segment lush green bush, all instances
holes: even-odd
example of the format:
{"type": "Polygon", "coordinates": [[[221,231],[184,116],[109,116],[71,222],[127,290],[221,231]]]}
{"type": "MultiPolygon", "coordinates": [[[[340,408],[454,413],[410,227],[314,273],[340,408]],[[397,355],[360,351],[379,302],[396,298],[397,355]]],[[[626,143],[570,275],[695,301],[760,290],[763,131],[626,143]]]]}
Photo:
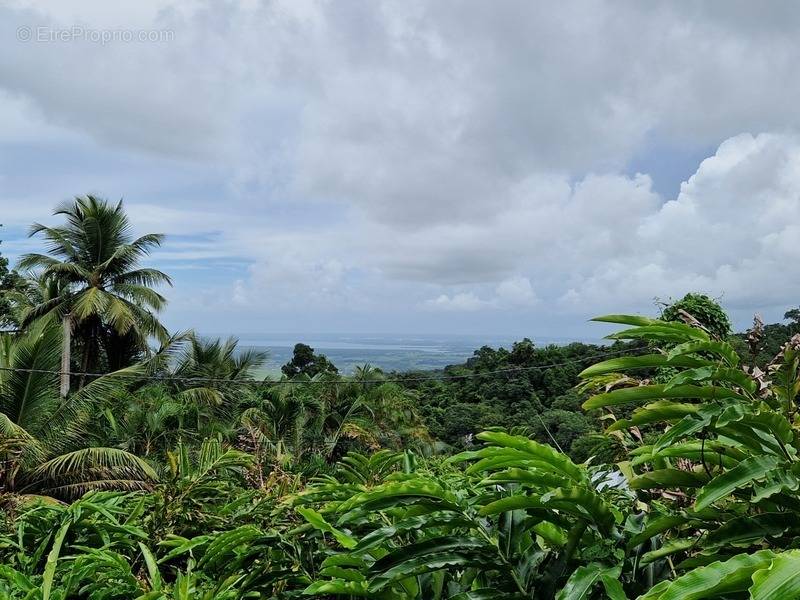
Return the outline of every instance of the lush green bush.
{"type": "Polygon", "coordinates": [[[718,302],[703,294],[687,293],[683,298],[670,304],[663,309],[661,317],[664,321],[696,323],[695,324],[706,329],[715,339],[724,340],[730,335],[732,328],[729,318],[718,302]]]}

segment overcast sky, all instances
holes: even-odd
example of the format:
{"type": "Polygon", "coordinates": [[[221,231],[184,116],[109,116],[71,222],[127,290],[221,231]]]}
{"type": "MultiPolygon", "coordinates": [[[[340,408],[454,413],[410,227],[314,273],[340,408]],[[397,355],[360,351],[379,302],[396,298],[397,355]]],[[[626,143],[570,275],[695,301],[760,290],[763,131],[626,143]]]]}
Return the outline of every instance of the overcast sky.
{"type": "Polygon", "coordinates": [[[165,321],[174,328],[194,327],[205,332],[436,332],[595,337],[599,330],[586,319],[609,311],[655,312],[654,297],[666,300],[694,289],[720,298],[741,326],[757,311],[772,320],[800,302],[800,7],[795,2],[485,1],[132,1],[0,1],[0,222],[4,223],[2,252],[11,257],[41,246],[24,236],[31,221],[45,221],[58,201],[89,192],[124,201],[139,231],[168,233],[167,243],[150,261],[175,277],[165,321]]]}

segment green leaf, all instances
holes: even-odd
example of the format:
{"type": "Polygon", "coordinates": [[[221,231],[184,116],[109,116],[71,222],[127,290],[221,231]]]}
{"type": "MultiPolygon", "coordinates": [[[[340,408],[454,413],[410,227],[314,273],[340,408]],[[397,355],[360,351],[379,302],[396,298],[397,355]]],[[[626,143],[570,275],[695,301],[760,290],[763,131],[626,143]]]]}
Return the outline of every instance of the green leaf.
{"type": "Polygon", "coordinates": [[[339,544],[348,549],[354,548],[357,544],[357,540],[329,524],[320,513],[310,508],[304,507],[299,507],[295,510],[300,514],[313,526],[318,530],[332,534],[339,544]]]}
{"type": "Polygon", "coordinates": [[[483,588],[459,593],[451,596],[446,600],[528,600],[528,597],[521,594],[506,592],[488,588],[483,588]]]}
{"type": "Polygon", "coordinates": [[[695,539],[677,539],[675,540],[671,540],[663,544],[660,548],[646,553],[642,555],[641,562],[642,565],[646,565],[651,563],[658,559],[690,549],[696,546],[699,540],[695,539]]]}
{"type": "Polygon", "coordinates": [[[769,456],[754,456],[743,461],[737,466],[714,478],[699,491],[695,503],[695,510],[700,510],[729,495],[734,491],[755,481],[763,478],[781,463],[777,458],[769,456]]]}
{"type": "Polygon", "coordinates": [[[360,539],[354,548],[355,552],[363,552],[374,547],[391,538],[411,531],[426,530],[433,528],[456,528],[460,527],[469,528],[475,524],[462,516],[449,513],[431,513],[424,515],[414,516],[397,522],[392,525],[383,527],[372,532],[360,539]]]}
{"type": "Polygon", "coordinates": [[[601,576],[601,581],[604,587],[608,600],[628,600],[625,592],[618,578],[618,575],[613,577],[609,574],[605,574],[601,576]]]}
{"type": "Polygon", "coordinates": [[[706,477],[693,472],[676,469],[668,468],[644,473],[630,481],[629,484],[632,489],[658,489],[681,488],[697,488],[702,486],[707,481],[706,477]]]}
{"type": "Polygon", "coordinates": [[[153,591],[160,591],[162,582],[160,572],[155,557],[148,547],[144,543],[140,542],[138,544],[144,558],[150,581],[150,586],[153,591]]]}
{"type": "Polygon", "coordinates": [[[60,527],[55,537],[51,550],[48,554],[42,581],[42,600],[49,600],[50,594],[52,589],[56,568],[62,545],[70,527],[70,521],[66,521],[60,527]]]}
{"type": "Polygon", "coordinates": [[[706,386],[682,385],[667,389],[665,384],[653,384],[624,388],[593,396],[583,403],[583,409],[588,410],[618,405],[670,398],[679,398],[705,400],[726,400],[735,399],[749,401],[748,398],[730,389],[716,386],[706,386]]]}
{"type": "Polygon", "coordinates": [[[700,408],[697,404],[677,403],[670,400],[659,400],[643,407],[635,409],[630,419],[616,421],[606,429],[610,432],[625,429],[634,426],[639,426],[659,422],[672,422],[680,419],[688,415],[696,414],[700,408]]]}
{"type": "Polygon", "coordinates": [[[655,452],[653,446],[642,446],[630,452],[632,459],[629,463],[634,466],[646,463],[655,463],[658,459],[671,458],[686,458],[698,463],[706,462],[708,464],[721,465],[727,468],[731,468],[735,466],[748,455],[739,448],[731,446],[712,440],[679,443],[655,452]]]}
{"type": "Polygon", "coordinates": [[[482,507],[478,513],[482,516],[490,516],[506,512],[510,510],[552,508],[572,515],[581,519],[587,519],[595,523],[601,530],[609,531],[616,519],[605,501],[597,494],[587,489],[575,487],[566,489],[559,488],[541,496],[525,495],[513,495],[490,503],[482,507]]]}
{"type": "Polygon", "coordinates": [[[692,341],[709,341],[708,334],[702,330],[682,323],[661,321],[654,324],[637,326],[606,336],[610,339],[621,339],[625,340],[642,339],[646,340],[673,343],[680,343],[692,341]]]}
{"type": "Polygon", "coordinates": [[[728,520],[717,529],[709,533],[705,543],[711,546],[739,545],[756,543],[767,538],[780,536],[793,525],[787,517],[785,513],[773,512],[771,513],[763,513],[751,516],[745,515],[728,520]]]}
{"type": "Polygon", "coordinates": [[[564,586],[556,596],[556,600],[587,600],[590,596],[593,588],[597,583],[601,582],[604,576],[611,578],[618,578],[621,571],[620,567],[607,567],[597,563],[592,563],[588,565],[580,567],[574,571],[564,586]]]}
{"type": "Polygon", "coordinates": [[[355,495],[338,506],[337,511],[343,513],[358,508],[373,509],[376,505],[382,508],[387,508],[397,504],[401,504],[408,499],[431,499],[436,501],[442,509],[459,510],[456,497],[451,493],[443,489],[441,485],[432,480],[417,478],[408,480],[384,483],[370,490],[355,495]]]}
{"type": "Polygon", "coordinates": [[[569,479],[552,473],[543,472],[537,469],[530,469],[510,468],[490,475],[489,477],[481,481],[479,485],[494,485],[508,483],[516,483],[528,487],[543,487],[547,489],[568,486],[573,482],[569,479]]]}
{"type": "Polygon", "coordinates": [[[800,596],[800,549],[776,555],[769,567],[753,572],[752,579],[753,583],[749,590],[751,600],[797,600],[800,596]]]}
{"type": "MultiPolygon", "coordinates": [[[[723,358],[730,367],[737,367],[740,360],[738,355],[733,347],[726,342],[712,341],[701,341],[697,342],[689,342],[676,346],[669,351],[667,355],[670,360],[677,359],[688,354],[707,353],[715,354],[723,358]]],[[[681,366],[676,363],[675,366],[681,366]]]]}
{"type": "Polygon", "coordinates": [[[663,434],[660,437],[654,446],[653,451],[656,453],[672,445],[682,439],[707,427],[716,413],[720,412],[721,408],[712,406],[710,410],[705,407],[701,408],[697,415],[688,415],[672,426],[663,434]]]}
{"type": "Polygon", "coordinates": [[[655,325],[663,322],[656,319],[637,315],[631,315],[611,314],[592,318],[591,321],[638,326],[655,325]]]}
{"type": "Polygon", "coordinates": [[[631,549],[672,528],[686,523],[691,519],[680,515],[651,515],[648,519],[643,530],[629,539],[626,548],[631,549]]]}
{"type": "Polygon", "coordinates": [[[750,587],[753,573],[768,566],[776,555],[772,552],[766,550],[757,552],[751,555],[745,554],[738,555],[728,560],[715,562],[706,566],[697,568],[683,575],[672,581],[663,582],[643,595],[637,600],[700,600],[708,598],[724,598],[726,594],[732,594],[744,592],[750,587]]]}
{"type": "Polygon", "coordinates": [[[483,570],[499,568],[496,549],[483,540],[464,536],[444,536],[429,539],[396,549],[380,559],[373,565],[370,571],[374,576],[370,583],[370,590],[379,591],[392,582],[409,576],[422,574],[450,567],[475,567],[483,570]]]}
{"type": "Polygon", "coordinates": [[[529,455],[531,459],[542,461],[566,475],[577,482],[583,482],[587,480],[585,471],[574,463],[565,455],[555,450],[548,445],[542,444],[522,436],[516,436],[501,432],[481,432],[476,437],[480,440],[499,447],[514,449],[529,455]]]}
{"type": "Polygon", "coordinates": [[[367,597],[373,595],[369,592],[367,582],[359,582],[340,580],[334,580],[330,581],[323,581],[315,582],[308,586],[303,592],[303,594],[310,595],[337,595],[367,597]]]}
{"type": "Polygon", "coordinates": [[[583,370],[579,375],[580,378],[588,378],[601,375],[645,368],[655,368],[668,366],[690,368],[701,367],[709,362],[693,357],[679,357],[669,362],[667,355],[658,353],[645,355],[618,357],[603,361],[593,365],[583,370]]]}

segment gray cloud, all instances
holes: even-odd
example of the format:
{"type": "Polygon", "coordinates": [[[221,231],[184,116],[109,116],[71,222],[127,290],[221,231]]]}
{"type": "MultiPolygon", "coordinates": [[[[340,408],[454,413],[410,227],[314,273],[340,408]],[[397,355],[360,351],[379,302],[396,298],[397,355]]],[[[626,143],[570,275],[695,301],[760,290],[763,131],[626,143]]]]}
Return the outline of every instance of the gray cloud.
{"type": "Polygon", "coordinates": [[[0,9],[0,199],[7,224],[37,219],[59,199],[90,190],[127,198],[142,229],[156,228],[181,237],[155,259],[172,264],[217,260],[250,265],[212,283],[187,278],[189,293],[176,292],[177,303],[199,311],[235,299],[244,314],[270,310],[254,300],[269,297],[274,309],[291,312],[301,297],[310,311],[336,306],[388,314],[460,307],[500,314],[585,314],[620,303],[647,310],[651,297],[697,288],[719,293],[741,310],[794,302],[797,292],[789,277],[772,282],[770,272],[794,259],[793,227],[800,227],[796,176],[800,48],[795,39],[800,10],[790,4],[626,2],[498,3],[424,2],[148,2],[119,14],[88,0],[70,5],[17,2],[0,9]],[[654,193],[650,175],[658,176],[658,156],[649,157],[648,176],[627,171],[654,142],[656,147],[713,148],[727,140],[673,199],[654,193]],[[19,43],[17,27],[68,27],[77,22],[89,27],[159,28],[175,32],[171,43],[19,43]],[[188,299],[200,288],[205,296],[200,308],[188,299]],[[740,133],[774,132],[754,139],[740,133]]]}

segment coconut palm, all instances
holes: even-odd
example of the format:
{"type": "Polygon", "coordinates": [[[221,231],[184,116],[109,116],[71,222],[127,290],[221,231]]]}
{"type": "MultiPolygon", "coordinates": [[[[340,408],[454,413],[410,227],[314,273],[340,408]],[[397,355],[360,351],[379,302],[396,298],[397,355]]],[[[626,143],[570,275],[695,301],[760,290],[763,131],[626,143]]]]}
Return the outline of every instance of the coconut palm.
{"type": "Polygon", "coordinates": [[[414,397],[410,392],[390,382],[381,382],[383,376],[375,369],[366,367],[358,371],[356,380],[343,379],[335,374],[321,373],[312,378],[301,374],[294,379],[308,380],[308,385],[302,387],[305,394],[305,407],[308,415],[305,430],[308,445],[314,447],[324,446],[326,450],[326,459],[332,461],[339,458],[354,444],[361,448],[374,450],[383,446],[424,443],[428,441],[428,433],[414,407],[414,397]]]}
{"type": "Polygon", "coordinates": [[[247,388],[232,383],[252,382],[255,371],[266,359],[266,353],[254,350],[241,350],[237,348],[238,340],[230,337],[226,340],[201,338],[192,332],[182,336],[175,345],[183,348],[178,354],[173,367],[165,370],[171,381],[171,389],[177,400],[185,405],[189,411],[194,412],[196,432],[208,435],[212,433],[223,433],[228,437],[232,436],[236,427],[236,410],[243,398],[247,388]],[[213,432],[208,428],[216,428],[213,432]]]}
{"type": "Polygon", "coordinates": [[[61,497],[74,497],[88,490],[113,488],[138,489],[145,488],[156,475],[145,461],[122,450],[93,446],[91,426],[105,399],[127,378],[139,374],[140,368],[134,367],[95,379],[78,392],[63,400],[58,397],[58,374],[61,329],[54,323],[35,324],[28,332],[16,337],[6,336],[0,354],[0,455],[3,467],[0,471],[0,488],[6,492],[43,494],[61,497]]]}
{"type": "Polygon", "coordinates": [[[302,431],[305,418],[305,408],[302,399],[288,386],[279,385],[261,389],[256,392],[255,406],[250,407],[243,411],[240,417],[241,431],[241,441],[256,455],[260,462],[268,461],[285,466],[300,459],[303,451],[302,442],[302,431]]]}
{"type": "MultiPolygon", "coordinates": [[[[140,261],[163,241],[163,234],[149,234],[133,239],[131,225],[121,202],[113,205],[102,199],[89,195],[61,204],[53,213],[66,218],[66,226],[50,227],[37,223],[32,226],[30,236],[41,234],[47,242],[48,254],[27,254],[20,259],[19,269],[36,271],[43,282],[55,281],[60,284],[60,292],[52,297],[46,297],[28,311],[23,324],[27,325],[46,315],[56,315],[64,320],[64,334],[68,335],[74,330],[77,346],[81,353],[81,372],[91,371],[98,367],[101,350],[105,350],[108,368],[112,369],[133,363],[130,351],[122,352],[121,347],[145,350],[149,338],[167,339],[167,332],[155,316],[165,305],[167,300],[152,288],[165,284],[171,285],[170,277],[158,270],[140,267],[140,261]]],[[[70,370],[66,358],[62,364],[62,371],[70,370]]]]}

